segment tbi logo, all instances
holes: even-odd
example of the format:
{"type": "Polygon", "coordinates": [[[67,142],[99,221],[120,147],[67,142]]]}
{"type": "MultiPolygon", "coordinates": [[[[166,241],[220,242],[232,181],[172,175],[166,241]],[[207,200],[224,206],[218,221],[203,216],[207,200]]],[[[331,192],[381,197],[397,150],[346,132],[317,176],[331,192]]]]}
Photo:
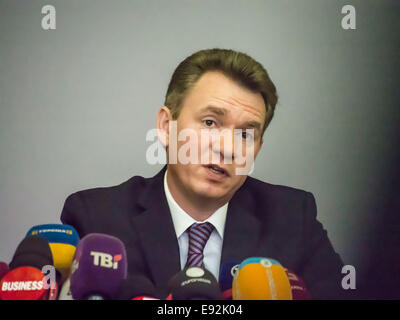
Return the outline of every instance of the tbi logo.
{"type": "Polygon", "coordinates": [[[118,263],[122,258],[122,254],[118,254],[113,257],[112,255],[105,253],[93,251],[92,252],[91,250],[90,255],[94,257],[93,262],[94,266],[101,266],[101,267],[117,269],[118,267],[118,263]]]}

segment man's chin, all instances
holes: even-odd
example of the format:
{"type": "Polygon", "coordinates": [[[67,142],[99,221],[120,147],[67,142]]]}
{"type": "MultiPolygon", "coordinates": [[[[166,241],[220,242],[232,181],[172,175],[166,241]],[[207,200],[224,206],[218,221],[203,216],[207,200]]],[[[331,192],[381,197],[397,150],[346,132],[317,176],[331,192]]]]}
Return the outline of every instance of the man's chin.
{"type": "Polygon", "coordinates": [[[228,200],[229,196],[229,192],[225,191],[227,190],[222,190],[219,188],[212,187],[208,187],[203,189],[197,190],[196,191],[197,196],[205,201],[214,201],[212,202],[219,201],[228,200]]]}

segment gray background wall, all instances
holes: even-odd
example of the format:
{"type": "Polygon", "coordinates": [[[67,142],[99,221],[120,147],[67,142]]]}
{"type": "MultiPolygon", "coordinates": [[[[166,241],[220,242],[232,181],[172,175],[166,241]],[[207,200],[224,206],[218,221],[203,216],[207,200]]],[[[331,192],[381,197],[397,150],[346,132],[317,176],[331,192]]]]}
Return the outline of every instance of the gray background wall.
{"type": "Polygon", "coordinates": [[[150,144],[144,140],[147,130],[155,127],[156,112],[162,106],[169,79],[178,63],[196,50],[215,47],[230,48],[248,53],[265,65],[277,87],[280,98],[275,117],[265,135],[265,143],[257,161],[253,176],[271,183],[287,185],[314,192],[318,208],[318,219],[323,223],[334,246],[345,262],[356,267],[359,282],[366,292],[371,289],[376,297],[392,297],[393,283],[399,283],[399,222],[399,154],[400,102],[398,90],[400,62],[399,57],[400,3],[396,1],[288,1],[184,0],[154,1],[0,1],[0,259],[7,262],[31,225],[58,222],[64,200],[70,193],[87,188],[119,184],[134,175],[153,176],[161,167],[146,164],[145,151],[150,144]],[[56,7],[57,30],[44,31],[41,27],[41,7],[50,3],[56,7]],[[341,9],[347,3],[356,7],[357,30],[343,30],[341,9]]]}

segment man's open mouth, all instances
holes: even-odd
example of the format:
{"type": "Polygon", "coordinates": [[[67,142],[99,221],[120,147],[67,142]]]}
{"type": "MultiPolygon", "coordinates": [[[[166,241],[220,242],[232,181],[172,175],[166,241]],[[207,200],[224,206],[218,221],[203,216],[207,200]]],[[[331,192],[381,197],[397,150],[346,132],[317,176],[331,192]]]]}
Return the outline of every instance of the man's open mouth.
{"type": "Polygon", "coordinates": [[[206,167],[210,169],[213,172],[217,174],[223,175],[227,175],[228,177],[228,175],[227,171],[217,165],[207,165],[206,167]]]}

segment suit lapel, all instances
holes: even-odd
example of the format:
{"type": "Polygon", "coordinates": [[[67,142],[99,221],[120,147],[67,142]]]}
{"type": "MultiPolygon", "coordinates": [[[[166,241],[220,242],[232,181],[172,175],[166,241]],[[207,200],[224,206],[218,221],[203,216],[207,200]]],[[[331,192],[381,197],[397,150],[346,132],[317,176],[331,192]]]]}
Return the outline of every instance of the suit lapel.
{"type": "Polygon", "coordinates": [[[254,213],[255,206],[249,193],[243,185],[229,202],[223,243],[221,259],[221,265],[228,261],[233,262],[235,261],[239,263],[246,258],[255,255],[257,251],[257,245],[260,235],[260,222],[254,213]]]}
{"type": "Polygon", "coordinates": [[[141,245],[153,279],[157,287],[163,287],[173,275],[180,271],[180,265],[179,248],[171,216],[164,192],[163,180],[166,167],[155,176],[151,180],[142,191],[140,196],[138,202],[144,209],[142,213],[133,217],[133,223],[140,239],[141,245]]]}

